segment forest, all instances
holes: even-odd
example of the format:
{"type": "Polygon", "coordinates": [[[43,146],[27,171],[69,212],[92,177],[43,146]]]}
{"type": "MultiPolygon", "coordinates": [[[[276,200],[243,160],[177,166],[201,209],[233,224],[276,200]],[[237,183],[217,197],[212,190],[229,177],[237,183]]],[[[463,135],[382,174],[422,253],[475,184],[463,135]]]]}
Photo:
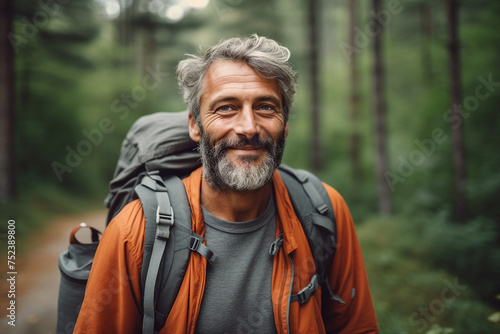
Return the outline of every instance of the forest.
{"type": "Polygon", "coordinates": [[[141,116],[160,111],[177,112],[186,109],[175,78],[175,66],[188,54],[195,54],[224,38],[257,34],[272,38],[291,50],[291,61],[299,75],[298,91],[290,112],[289,131],[283,163],[312,171],[342,194],[351,210],[360,240],[381,333],[464,333],[500,333],[500,116],[500,2],[484,0],[306,0],[6,0],[0,6],[2,44],[0,51],[0,189],[1,243],[5,245],[9,218],[24,222],[17,226],[17,234],[27,236],[49,226],[54,215],[102,208],[125,135],[132,124],[141,116]]]}

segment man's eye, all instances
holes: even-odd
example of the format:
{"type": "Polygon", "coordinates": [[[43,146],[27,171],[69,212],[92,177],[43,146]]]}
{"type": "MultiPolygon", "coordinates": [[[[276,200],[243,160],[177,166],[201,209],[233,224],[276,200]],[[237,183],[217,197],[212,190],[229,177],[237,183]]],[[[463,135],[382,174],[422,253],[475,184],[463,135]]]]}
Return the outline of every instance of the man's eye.
{"type": "Polygon", "coordinates": [[[218,108],[217,107],[217,111],[224,112],[229,112],[233,111],[233,107],[232,109],[231,106],[222,106],[218,108]]]}
{"type": "Polygon", "coordinates": [[[272,106],[270,105],[263,105],[258,108],[258,110],[259,110],[267,112],[273,112],[277,110],[272,106]]]}

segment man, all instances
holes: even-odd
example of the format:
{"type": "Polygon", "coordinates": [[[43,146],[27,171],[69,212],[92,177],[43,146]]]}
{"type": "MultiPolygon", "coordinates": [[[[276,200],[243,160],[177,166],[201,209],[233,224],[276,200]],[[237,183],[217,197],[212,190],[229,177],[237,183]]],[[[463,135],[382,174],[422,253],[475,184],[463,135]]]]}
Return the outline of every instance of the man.
{"type": "MultiPolygon", "coordinates": [[[[343,199],[333,188],[325,185],[335,213],[337,226],[337,249],[329,273],[327,298],[322,298],[320,288],[306,303],[290,302],[289,294],[298,292],[309,283],[310,276],[302,273],[312,255],[300,222],[295,214],[282,179],[276,170],[281,160],[288,131],[288,115],[295,91],[296,75],[288,61],[289,51],[272,40],[254,35],[248,38],[235,38],[223,41],[211,48],[200,58],[194,57],[180,62],[177,73],[189,112],[189,136],[199,144],[203,166],[183,180],[191,207],[193,231],[205,237],[206,243],[218,256],[216,265],[208,266],[206,260],[197,254],[192,254],[178,295],[161,333],[377,333],[378,329],[360,249],[351,216],[343,199]],[[282,238],[281,247],[271,256],[268,251],[277,238],[282,238]]],[[[139,201],[134,201],[125,207],[105,231],[95,258],[84,301],[75,329],[76,333],[140,333],[142,318],[140,276],[144,243],[144,215],[139,201]]]]}

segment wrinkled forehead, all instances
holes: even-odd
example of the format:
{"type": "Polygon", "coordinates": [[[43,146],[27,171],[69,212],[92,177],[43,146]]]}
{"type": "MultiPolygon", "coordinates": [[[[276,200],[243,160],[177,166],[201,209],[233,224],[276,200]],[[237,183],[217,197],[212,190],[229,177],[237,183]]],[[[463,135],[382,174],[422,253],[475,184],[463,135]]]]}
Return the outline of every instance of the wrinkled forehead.
{"type": "Polygon", "coordinates": [[[227,60],[218,60],[211,64],[206,73],[203,80],[205,85],[210,84],[214,87],[224,84],[229,84],[233,83],[238,84],[246,83],[250,86],[254,86],[258,84],[274,85],[279,86],[276,79],[269,79],[262,76],[249,65],[243,62],[227,60]]]}
{"type": "Polygon", "coordinates": [[[232,92],[258,90],[264,90],[277,96],[278,99],[281,100],[281,94],[278,82],[276,79],[270,79],[262,76],[246,63],[227,60],[219,60],[210,65],[203,79],[203,90],[202,99],[216,93],[227,92],[232,92]]]}

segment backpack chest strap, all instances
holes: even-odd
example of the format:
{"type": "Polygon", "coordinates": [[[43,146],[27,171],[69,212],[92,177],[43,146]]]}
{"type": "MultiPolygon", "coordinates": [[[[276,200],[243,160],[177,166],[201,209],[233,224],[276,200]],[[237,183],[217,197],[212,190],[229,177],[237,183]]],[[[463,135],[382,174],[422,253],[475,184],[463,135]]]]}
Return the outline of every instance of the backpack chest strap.
{"type": "Polygon", "coordinates": [[[316,291],[320,285],[317,274],[314,274],[311,279],[309,284],[296,294],[292,295],[290,299],[291,303],[297,301],[302,304],[309,300],[309,299],[316,291]]]}

